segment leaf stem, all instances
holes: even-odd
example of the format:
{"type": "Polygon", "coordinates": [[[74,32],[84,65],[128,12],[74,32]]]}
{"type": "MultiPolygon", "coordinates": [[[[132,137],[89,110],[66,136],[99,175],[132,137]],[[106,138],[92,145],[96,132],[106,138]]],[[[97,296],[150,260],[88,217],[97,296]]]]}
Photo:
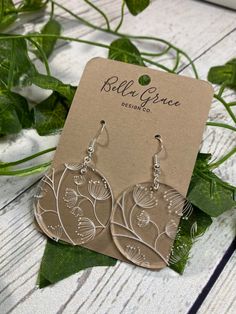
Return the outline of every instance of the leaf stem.
{"type": "Polygon", "coordinates": [[[54,4],[55,3],[51,2],[51,9],[50,16],[50,20],[52,20],[54,15],[54,4]]]}
{"type": "Polygon", "coordinates": [[[119,32],[118,31],[121,27],[123,23],[124,17],[125,2],[124,0],[122,1],[121,12],[121,17],[119,22],[116,28],[115,27],[115,32],[119,32]]]}
{"type": "Polygon", "coordinates": [[[15,42],[13,39],[11,47],[11,57],[10,57],[11,59],[9,71],[8,76],[8,82],[7,87],[8,85],[8,90],[11,90],[13,78],[13,76],[15,65],[15,42]]]}
{"type": "Polygon", "coordinates": [[[53,147],[48,149],[47,149],[39,152],[35,154],[29,156],[25,158],[17,160],[12,162],[8,162],[0,163],[0,169],[3,168],[14,166],[19,164],[24,163],[28,161],[44,154],[46,154],[55,150],[56,148],[57,147],[53,147]]]}
{"type": "Polygon", "coordinates": [[[35,166],[23,169],[16,170],[12,171],[6,171],[4,170],[0,171],[0,175],[5,176],[24,176],[33,174],[38,173],[44,171],[50,166],[51,162],[52,161],[44,163],[35,166]]]}
{"type": "Polygon", "coordinates": [[[176,57],[176,61],[174,66],[172,70],[174,73],[176,71],[179,65],[180,59],[180,54],[177,50],[176,57]]]}
{"type": "Polygon", "coordinates": [[[222,96],[226,86],[227,86],[227,82],[223,82],[221,86],[217,95],[220,97],[222,96]]]}
{"type": "MultiPolygon", "coordinates": [[[[143,58],[142,56],[142,60],[148,63],[156,66],[166,71],[166,72],[173,73],[174,73],[173,70],[172,70],[161,64],[146,58],[143,58]]],[[[126,52],[125,52],[126,54],[128,53],[126,52]]],[[[113,47],[112,49],[114,49],[113,47]]]]}
{"type": "Polygon", "coordinates": [[[195,175],[201,178],[206,180],[211,183],[213,181],[215,181],[216,184],[218,184],[223,187],[227,189],[232,192],[234,192],[236,188],[233,186],[221,180],[217,177],[214,177],[214,178],[210,176],[203,171],[199,170],[194,170],[194,175],[195,175]]]}
{"type": "MultiPolygon", "coordinates": [[[[42,38],[46,37],[51,38],[55,38],[67,41],[72,41],[87,44],[94,46],[101,47],[109,50],[111,46],[102,43],[89,41],[87,40],[74,38],[72,37],[63,36],[51,34],[35,34],[31,35],[31,34],[22,35],[18,34],[12,35],[8,34],[4,34],[4,36],[0,36],[0,40],[12,39],[25,38],[25,39],[32,38],[42,38]]],[[[160,68],[168,72],[172,72],[172,70],[159,63],[153,61],[146,58],[142,58],[143,60],[160,68]]],[[[137,58],[137,61],[140,57],[136,55],[125,50],[115,47],[111,48],[116,52],[124,53],[130,56],[137,58]]]]}
{"type": "Polygon", "coordinates": [[[93,3],[92,3],[88,0],[84,0],[84,2],[85,2],[99,13],[102,15],[105,20],[107,26],[107,30],[110,30],[110,24],[108,19],[105,13],[100,9],[93,3]]]}
{"type": "Polygon", "coordinates": [[[224,156],[214,163],[209,164],[209,169],[212,169],[210,170],[214,169],[218,167],[233,155],[236,153],[236,147],[234,147],[234,148],[229,151],[231,152],[229,152],[224,156]]]}
{"type": "Polygon", "coordinates": [[[139,53],[142,55],[157,57],[159,57],[167,53],[171,48],[169,45],[167,48],[163,49],[163,51],[159,53],[155,53],[141,52],[139,53]]]}
{"type": "Polygon", "coordinates": [[[236,118],[233,112],[227,102],[220,96],[218,94],[214,94],[214,98],[218,100],[223,105],[230,116],[235,123],[236,123],[236,118]]]}
{"type": "Polygon", "coordinates": [[[224,123],[216,122],[212,122],[210,121],[205,124],[209,126],[214,126],[228,129],[236,132],[236,128],[230,125],[224,123]]]}
{"type": "Polygon", "coordinates": [[[38,50],[42,58],[43,62],[44,63],[47,75],[51,76],[51,74],[49,64],[45,53],[41,46],[35,41],[31,38],[27,38],[27,40],[29,40],[38,50]]]}
{"type": "MultiPolygon", "coordinates": [[[[140,39],[143,40],[155,41],[160,42],[171,47],[173,49],[185,56],[192,68],[195,76],[198,80],[198,75],[197,70],[194,64],[192,59],[182,50],[171,43],[163,39],[155,37],[147,36],[138,36],[120,33],[116,31],[105,29],[101,27],[95,25],[78,16],[62,5],[53,0],[51,0],[53,3],[74,17],[81,22],[89,27],[93,28],[93,29],[112,34],[112,35],[117,36],[122,38],[126,38],[138,40],[140,39]]],[[[171,72],[173,71],[168,71],[171,72]]]]}

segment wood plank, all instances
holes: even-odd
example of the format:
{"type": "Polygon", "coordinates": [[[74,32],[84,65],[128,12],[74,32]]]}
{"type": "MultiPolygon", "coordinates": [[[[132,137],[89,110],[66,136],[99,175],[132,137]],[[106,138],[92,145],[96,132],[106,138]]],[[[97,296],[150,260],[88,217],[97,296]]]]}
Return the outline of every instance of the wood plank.
{"type": "MultiPolygon", "coordinates": [[[[162,0],[153,2],[151,6],[139,16],[135,17],[130,16],[125,19],[123,30],[129,33],[142,35],[146,34],[163,37],[184,48],[192,57],[196,57],[213,45],[221,38],[225,36],[235,27],[234,16],[231,11],[225,10],[202,3],[191,1],[183,0],[167,1],[162,0]],[[199,23],[199,16],[201,16],[201,23],[199,23]],[[199,46],[198,38],[201,38],[199,46]]],[[[51,66],[53,75],[66,82],[73,84],[78,84],[80,78],[85,64],[90,58],[98,56],[106,56],[107,52],[100,48],[96,48],[72,43],[67,45],[67,48],[59,46],[51,58],[51,66]]],[[[56,145],[58,138],[50,137],[50,143],[48,138],[37,136],[34,130],[28,130],[7,139],[7,143],[3,140],[0,142],[1,160],[13,160],[16,158],[22,158],[41,149],[56,145]],[[28,149],[22,150],[22,142],[28,149]]],[[[4,207],[9,201],[13,199],[39,178],[39,176],[32,176],[27,178],[1,178],[0,187],[2,191],[0,201],[0,208],[4,207]]],[[[61,16],[60,20],[63,24],[65,35],[83,38],[87,34],[86,38],[93,40],[107,41],[107,36],[102,36],[92,31],[86,27],[76,22],[67,14],[63,13],[60,9],[56,8],[56,17],[61,16]]],[[[88,10],[83,2],[78,6],[76,1],[70,1],[70,9],[75,13],[81,12],[83,17],[87,17],[90,21],[99,25],[104,25],[104,21],[97,13],[90,9],[88,10]]],[[[116,2],[111,5],[109,0],[97,2],[107,13],[110,18],[114,20],[113,25],[117,22],[120,12],[118,8],[120,4],[116,2]]],[[[46,19],[46,17],[39,14],[38,21],[39,25],[35,26],[34,20],[29,23],[24,25],[24,33],[28,32],[38,30],[46,19]]],[[[38,90],[27,88],[25,92],[31,98],[37,99],[42,96],[42,92],[38,90]]],[[[26,22],[25,17],[18,22],[18,28],[13,31],[22,30],[23,24],[26,22]]],[[[68,5],[65,0],[58,1],[63,5],[68,5]]],[[[42,63],[38,66],[43,70],[42,63]]]]}
{"type": "MultiPolygon", "coordinates": [[[[33,130],[24,130],[18,134],[6,137],[0,141],[1,161],[10,161],[23,158],[27,156],[50,147],[56,146],[60,135],[52,136],[40,136],[33,130]]],[[[40,178],[42,174],[25,177],[1,177],[0,186],[0,210],[40,178]]],[[[69,15],[59,8],[55,10],[56,15],[55,17],[63,26],[63,34],[77,38],[82,37],[94,31],[76,21],[72,21],[69,15]]],[[[26,33],[35,31],[39,31],[42,26],[48,19],[48,15],[37,13],[30,20],[28,15],[23,16],[9,31],[16,33],[21,32],[26,33]]],[[[58,76],[58,68],[61,75],[62,80],[71,84],[78,84],[78,72],[76,80],[70,77],[70,70],[68,67],[65,73],[61,73],[58,65],[62,64],[61,60],[65,66],[67,62],[64,61],[70,59],[68,54],[65,59],[57,58],[56,50],[60,56],[60,51],[68,51],[70,44],[63,42],[59,42],[55,51],[51,58],[51,62],[56,57],[56,63],[52,62],[52,72],[56,76],[58,76]]],[[[82,1],[78,6],[75,0],[72,9],[75,14],[80,13],[83,18],[87,17],[91,22],[100,26],[104,26],[104,20],[98,13],[90,8],[82,1]]],[[[119,20],[120,12],[120,4],[117,2],[111,5],[110,0],[106,0],[98,4],[113,21],[119,20]]],[[[42,90],[34,87],[29,87],[24,90],[23,95],[27,95],[31,100],[40,101],[48,95],[48,92],[42,90]]],[[[53,154],[46,155],[48,156],[38,158],[37,161],[33,161],[26,163],[23,167],[29,167],[37,163],[41,163],[49,160],[53,154]]],[[[45,72],[44,66],[40,62],[36,62],[40,72],[45,72]]],[[[66,7],[68,2],[64,0],[58,2],[66,7]]],[[[83,65],[79,60],[81,75],[83,65]]],[[[78,63],[78,55],[75,57],[78,63]]]]}
{"type": "MultiPolygon", "coordinates": [[[[32,218],[32,203],[31,198],[34,193],[33,187],[5,208],[4,214],[0,220],[0,233],[2,249],[4,259],[0,268],[0,291],[4,289],[0,297],[0,312],[25,313],[45,313],[45,309],[50,313],[142,313],[147,310],[151,313],[161,313],[172,312],[175,308],[180,313],[186,313],[205,284],[233,238],[235,232],[234,227],[235,211],[230,211],[215,220],[208,232],[195,244],[189,263],[184,276],[180,276],[168,269],[158,272],[152,272],[122,263],[110,268],[102,267],[93,269],[91,273],[87,271],[76,274],[50,288],[40,291],[35,289],[36,274],[41,256],[43,252],[44,240],[35,230],[30,222],[32,218]]],[[[224,10],[212,9],[215,15],[211,13],[208,17],[205,11],[209,7],[198,2],[191,2],[192,6],[186,1],[175,1],[173,6],[173,1],[156,1],[143,18],[149,26],[143,28],[142,24],[135,23],[130,20],[125,24],[125,28],[128,32],[147,33],[154,32],[153,25],[157,25],[160,34],[164,37],[172,36],[179,45],[193,51],[198,59],[197,64],[202,78],[206,77],[207,69],[212,65],[223,63],[235,53],[235,32],[214,46],[216,41],[228,33],[235,25],[231,14],[224,10]],[[190,27],[195,33],[195,38],[198,38],[198,31],[202,38],[201,45],[203,50],[199,51],[198,42],[189,40],[186,34],[190,27]],[[159,20],[168,12],[169,20],[164,22],[159,20]],[[183,21],[189,26],[183,25],[183,32],[177,31],[183,21]],[[194,8],[198,16],[198,23],[194,18],[194,8]],[[209,51],[200,57],[201,53],[213,46],[209,51]],[[202,31],[208,25],[209,33],[202,31]],[[201,17],[201,25],[199,25],[199,13],[201,17]],[[169,28],[168,34],[162,33],[169,28]],[[219,23],[221,15],[224,19],[219,23]],[[187,8],[189,15],[187,19],[187,8]]],[[[101,55],[104,51],[97,49],[78,48],[78,45],[71,44],[70,52],[58,49],[60,53],[51,60],[56,73],[60,76],[75,82],[79,79],[85,61],[96,55],[101,55]],[[77,69],[73,66],[82,50],[83,52],[77,69]],[[69,58],[67,63],[69,70],[65,68],[61,61],[69,58]],[[58,69],[58,64],[62,64],[62,68],[58,69]]],[[[232,137],[221,130],[220,136],[208,128],[210,135],[205,133],[203,150],[213,152],[215,157],[219,153],[223,154],[232,144],[232,137]]],[[[232,159],[222,167],[221,172],[222,177],[232,182],[234,177],[232,159]]],[[[222,113],[222,109],[217,106],[211,112],[210,117],[222,119],[228,121],[227,116],[222,113]]],[[[90,34],[91,38],[98,35],[90,34]]],[[[183,72],[188,75],[187,69],[183,72]]]]}
{"type": "Polygon", "coordinates": [[[234,314],[236,307],[236,299],[235,295],[236,287],[236,254],[234,254],[229,261],[220,277],[210,292],[210,293],[200,309],[198,314],[206,314],[210,313],[219,314],[234,314]]]}
{"type": "Polygon", "coordinates": [[[168,269],[158,272],[153,272],[123,263],[118,263],[115,267],[107,268],[102,267],[94,268],[84,284],[81,284],[80,278],[86,271],[72,276],[68,279],[58,283],[52,288],[47,288],[42,291],[35,289],[37,272],[43,251],[44,243],[43,236],[36,231],[32,223],[32,198],[35,188],[29,190],[19,199],[11,203],[0,221],[1,243],[1,255],[5,259],[1,259],[0,272],[0,313],[6,313],[15,306],[13,313],[30,313],[29,309],[34,308],[41,314],[46,307],[49,313],[56,313],[67,303],[64,313],[74,313],[81,306],[79,313],[87,312],[92,313],[112,313],[114,308],[117,313],[121,312],[128,313],[141,313],[148,308],[151,313],[156,313],[155,309],[159,309],[161,313],[174,307],[184,314],[191,305],[198,293],[199,293],[220,259],[234,235],[234,221],[236,217],[236,213],[232,211],[225,214],[216,220],[209,230],[195,245],[191,255],[189,264],[183,277],[168,269]],[[179,296],[172,298],[175,293],[179,296]]]}

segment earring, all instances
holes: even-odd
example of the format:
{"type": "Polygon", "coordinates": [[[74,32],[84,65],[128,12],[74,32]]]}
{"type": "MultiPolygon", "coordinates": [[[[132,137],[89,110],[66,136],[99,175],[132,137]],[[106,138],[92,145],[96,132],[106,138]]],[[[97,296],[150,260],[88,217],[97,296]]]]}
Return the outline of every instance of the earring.
{"type": "Polygon", "coordinates": [[[57,169],[52,168],[49,173],[44,176],[39,185],[37,192],[35,196],[34,209],[36,220],[39,226],[47,236],[57,241],[61,240],[74,245],[84,244],[93,240],[108,226],[113,205],[113,196],[111,188],[105,177],[92,165],[92,161],[98,139],[103,132],[106,126],[105,122],[101,120],[101,126],[98,132],[89,145],[87,149],[87,153],[82,162],[78,163],[66,163],[57,169]]]}
{"type": "Polygon", "coordinates": [[[152,269],[160,269],[167,266],[171,263],[171,250],[177,231],[180,219],[183,215],[187,220],[192,211],[192,206],[177,190],[159,181],[159,178],[161,173],[159,155],[163,148],[163,142],[160,135],[156,135],[155,138],[158,142],[158,150],[153,157],[153,181],[136,184],[136,185],[129,188],[122,193],[116,202],[111,217],[111,232],[113,240],[121,254],[130,261],[135,264],[144,267],[152,269]]]}

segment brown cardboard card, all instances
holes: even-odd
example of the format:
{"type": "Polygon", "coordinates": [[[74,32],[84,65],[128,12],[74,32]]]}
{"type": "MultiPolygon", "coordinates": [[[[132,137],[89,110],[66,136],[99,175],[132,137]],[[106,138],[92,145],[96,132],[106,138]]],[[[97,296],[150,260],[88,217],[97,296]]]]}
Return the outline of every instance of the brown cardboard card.
{"type": "Polygon", "coordinates": [[[139,265],[155,269],[162,268],[167,264],[180,216],[171,210],[169,201],[173,195],[184,198],[187,192],[213,95],[213,90],[210,84],[204,81],[171,74],[143,67],[100,58],[96,58],[88,62],[77,90],[56,151],[51,172],[41,182],[38,197],[35,203],[36,218],[42,230],[49,236],[77,245],[81,245],[98,252],[123,260],[127,259],[139,265]],[[153,176],[153,156],[159,148],[155,134],[160,134],[165,148],[159,155],[161,168],[160,187],[157,192],[152,188],[153,176]],[[86,175],[81,174],[82,164],[87,153],[87,148],[99,130],[101,120],[106,122],[105,131],[99,136],[92,159],[86,168],[86,175]],[[146,85],[140,85],[148,75],[150,82],[146,85]],[[112,214],[112,225],[110,229],[110,218],[112,214]]]}

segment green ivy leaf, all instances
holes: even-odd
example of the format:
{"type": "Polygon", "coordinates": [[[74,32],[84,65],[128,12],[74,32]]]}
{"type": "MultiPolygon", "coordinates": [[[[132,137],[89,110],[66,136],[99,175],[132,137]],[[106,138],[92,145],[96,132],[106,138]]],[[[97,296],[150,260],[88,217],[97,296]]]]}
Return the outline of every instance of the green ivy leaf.
{"type": "Polygon", "coordinates": [[[32,116],[29,110],[27,100],[23,97],[15,93],[8,91],[0,91],[0,135],[5,135],[17,133],[23,128],[29,128],[32,123],[32,116]]]}
{"type": "Polygon", "coordinates": [[[18,10],[21,12],[25,12],[36,11],[42,9],[47,5],[48,1],[49,0],[42,1],[44,0],[23,0],[18,10]]]}
{"type": "Polygon", "coordinates": [[[95,266],[114,266],[116,263],[116,259],[112,258],[96,252],[87,249],[80,246],[73,246],[53,241],[48,239],[42,260],[38,277],[38,284],[40,288],[53,284],[67,277],[84,269],[95,266]]]}
{"type": "Polygon", "coordinates": [[[143,66],[145,66],[140,53],[139,51],[133,43],[127,38],[119,38],[121,39],[114,40],[111,44],[109,49],[108,58],[111,59],[124,62],[127,63],[135,64],[143,66]],[[129,53],[127,55],[126,51],[127,52],[129,53]]]}
{"type": "Polygon", "coordinates": [[[183,273],[187,263],[192,246],[196,239],[203,235],[212,222],[212,220],[210,216],[204,213],[196,207],[194,205],[193,209],[193,213],[189,216],[188,220],[181,219],[178,232],[175,240],[173,245],[173,249],[170,260],[174,260],[174,262],[170,264],[170,268],[181,274],[183,273]]]}
{"type": "Polygon", "coordinates": [[[17,19],[18,15],[14,4],[13,1],[9,0],[1,0],[0,3],[0,30],[2,30],[7,27],[11,24],[17,19]]]}
{"type": "Polygon", "coordinates": [[[150,0],[125,0],[125,2],[129,10],[132,15],[137,15],[147,8],[149,6],[150,2],[150,0]]]}
{"type": "MultiPolygon", "coordinates": [[[[57,38],[43,37],[33,37],[34,34],[39,35],[39,34],[48,35],[57,35],[59,36],[61,32],[61,27],[60,23],[53,19],[50,19],[44,26],[41,31],[40,33],[31,33],[33,39],[40,45],[44,52],[47,58],[48,57],[49,57],[53,51],[55,45],[57,41],[57,38]]],[[[34,47],[33,47],[32,51],[39,59],[43,61],[42,57],[38,50],[34,47]]]]}
{"type": "Polygon", "coordinates": [[[30,84],[31,82],[30,78],[34,75],[36,75],[37,71],[34,65],[30,59],[27,51],[27,47],[25,39],[19,38],[17,39],[1,39],[0,42],[0,87],[5,88],[10,85],[11,86],[25,86],[30,84]]]}
{"type": "Polygon", "coordinates": [[[40,74],[38,74],[31,78],[32,83],[40,87],[40,88],[52,90],[53,92],[48,98],[35,106],[34,111],[35,127],[39,135],[46,135],[54,133],[62,129],[64,125],[68,112],[76,90],[76,87],[63,83],[59,80],[51,76],[40,74]]]}
{"type": "MultiPolygon", "coordinates": [[[[46,34],[57,35],[59,36],[61,32],[61,27],[60,23],[53,19],[50,19],[41,30],[41,34],[46,34]]],[[[51,54],[53,50],[57,40],[56,38],[42,38],[42,47],[47,57],[49,57],[51,54]]]]}
{"type": "Polygon", "coordinates": [[[58,92],[61,96],[65,97],[69,104],[72,102],[76,89],[76,87],[71,85],[62,83],[61,81],[51,76],[45,75],[38,73],[38,74],[32,77],[31,80],[32,84],[34,84],[43,89],[54,90],[52,91],[58,92]]]}
{"type": "Polygon", "coordinates": [[[209,71],[208,74],[208,79],[211,83],[218,84],[223,84],[223,83],[230,88],[235,89],[236,89],[236,58],[234,58],[226,63],[225,65],[212,67],[209,71]]]}
{"type": "Polygon", "coordinates": [[[35,106],[34,111],[34,115],[35,123],[34,125],[39,135],[47,135],[52,134],[62,129],[67,116],[68,110],[67,104],[64,101],[63,97],[59,94],[57,92],[53,92],[48,98],[35,106]]]}
{"type": "Polygon", "coordinates": [[[216,217],[226,211],[231,209],[236,206],[236,202],[234,199],[234,195],[236,188],[224,182],[209,169],[209,161],[211,158],[211,154],[199,154],[196,162],[192,177],[189,188],[188,195],[188,200],[193,204],[212,217],[216,217]]]}

